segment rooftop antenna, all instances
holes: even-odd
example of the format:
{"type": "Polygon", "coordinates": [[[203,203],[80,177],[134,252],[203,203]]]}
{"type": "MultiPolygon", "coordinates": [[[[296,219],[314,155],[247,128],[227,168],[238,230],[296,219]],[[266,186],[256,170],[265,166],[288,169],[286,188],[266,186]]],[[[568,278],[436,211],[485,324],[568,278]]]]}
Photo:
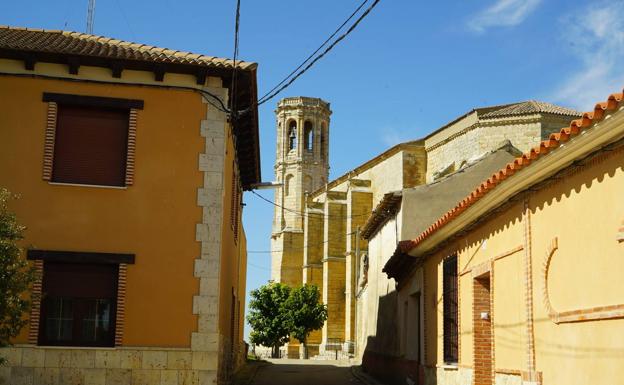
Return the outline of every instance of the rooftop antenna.
{"type": "Polygon", "coordinates": [[[86,33],[89,34],[93,34],[94,12],[95,14],[95,0],[89,0],[88,7],[87,20],[86,33]]]}

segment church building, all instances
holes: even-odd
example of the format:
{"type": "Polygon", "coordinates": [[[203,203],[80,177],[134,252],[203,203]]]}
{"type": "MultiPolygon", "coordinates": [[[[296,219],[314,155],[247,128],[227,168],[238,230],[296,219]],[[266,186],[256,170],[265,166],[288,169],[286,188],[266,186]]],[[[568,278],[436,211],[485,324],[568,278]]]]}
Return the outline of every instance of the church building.
{"type": "MultiPolygon", "coordinates": [[[[275,193],[275,211],[272,235],[272,280],[297,287],[305,283],[317,285],[322,291],[323,301],[328,307],[328,319],[322,330],[311,334],[308,341],[309,356],[363,357],[368,331],[376,329],[377,321],[365,321],[363,309],[369,307],[368,302],[394,291],[394,282],[381,276],[381,268],[386,260],[373,261],[381,256],[370,252],[368,242],[375,224],[369,224],[373,210],[378,214],[385,210],[387,194],[435,183],[476,163],[492,152],[502,148],[512,154],[525,152],[581,114],[575,111],[543,102],[531,101],[473,109],[423,138],[396,145],[332,181],[328,181],[329,161],[329,118],[332,112],[327,102],[317,98],[295,97],[282,99],[277,106],[277,155],[275,167],[276,181],[280,184],[275,193]],[[370,274],[375,283],[375,293],[367,293],[368,267],[374,264],[380,268],[370,274]]],[[[300,357],[300,347],[294,340],[286,348],[289,357],[300,357]]],[[[393,239],[385,248],[393,251],[399,239],[393,239]]]]}

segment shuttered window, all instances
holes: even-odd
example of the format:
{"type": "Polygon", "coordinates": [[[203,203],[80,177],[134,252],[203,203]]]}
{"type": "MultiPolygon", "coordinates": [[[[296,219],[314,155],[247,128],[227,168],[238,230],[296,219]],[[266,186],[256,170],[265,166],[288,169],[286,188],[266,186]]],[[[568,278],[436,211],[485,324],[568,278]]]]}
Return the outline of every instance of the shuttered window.
{"type": "Polygon", "coordinates": [[[235,242],[239,241],[238,240],[239,221],[241,204],[240,199],[240,190],[238,181],[239,179],[237,170],[237,166],[235,162],[233,162],[232,174],[231,189],[231,201],[230,216],[231,226],[235,242]]]}
{"type": "Polygon", "coordinates": [[[115,318],[117,302],[118,264],[97,264],[53,262],[45,261],[44,266],[41,315],[38,345],[76,346],[114,346],[115,328],[115,318]]]}
{"type": "Polygon", "coordinates": [[[52,182],[109,186],[126,186],[126,167],[128,148],[129,109],[78,106],[59,104],[54,144],[54,151],[52,173],[52,182]]]}
{"type": "Polygon", "coordinates": [[[446,259],[443,263],[443,347],[444,361],[447,363],[458,363],[458,284],[457,263],[457,256],[455,255],[446,259]]]}

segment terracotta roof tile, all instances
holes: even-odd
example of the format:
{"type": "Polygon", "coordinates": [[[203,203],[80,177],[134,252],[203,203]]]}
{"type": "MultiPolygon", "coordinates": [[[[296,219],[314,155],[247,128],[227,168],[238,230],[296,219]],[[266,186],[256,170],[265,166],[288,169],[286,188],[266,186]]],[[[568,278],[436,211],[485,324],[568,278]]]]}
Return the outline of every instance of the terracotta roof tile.
{"type": "Polygon", "coordinates": [[[485,119],[490,118],[495,118],[529,114],[536,113],[547,113],[568,116],[579,116],[583,114],[578,111],[549,103],[540,101],[530,100],[528,101],[511,104],[499,109],[485,113],[481,117],[485,119]]]}
{"type": "MultiPolygon", "coordinates": [[[[0,26],[0,49],[68,54],[90,56],[111,59],[118,59],[205,66],[219,68],[233,68],[233,60],[174,50],[141,44],[105,37],[75,32],[14,27],[0,26]]],[[[255,69],[256,63],[241,61],[237,63],[237,67],[243,69],[255,69]]]]}
{"type": "Polygon", "coordinates": [[[510,177],[518,171],[528,166],[535,160],[560,146],[571,138],[577,135],[583,130],[593,126],[604,118],[605,112],[616,110],[624,97],[624,93],[616,93],[609,96],[607,101],[596,104],[593,111],[583,113],[581,118],[573,120],[568,127],[562,128],[559,132],[551,134],[549,138],[543,141],[537,146],[508,164],[485,181],[452,209],[446,213],[414,239],[399,242],[397,249],[403,253],[408,253],[419,244],[431,235],[450,222],[482,197],[493,190],[503,181],[510,177]]]}

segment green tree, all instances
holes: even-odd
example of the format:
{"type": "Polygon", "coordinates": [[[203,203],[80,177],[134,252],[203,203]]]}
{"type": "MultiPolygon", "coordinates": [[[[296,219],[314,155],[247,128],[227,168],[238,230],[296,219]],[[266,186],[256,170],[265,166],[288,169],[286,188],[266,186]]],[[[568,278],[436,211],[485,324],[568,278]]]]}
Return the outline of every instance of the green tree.
{"type": "MultiPolygon", "coordinates": [[[[0,348],[8,346],[11,338],[15,337],[28,321],[23,316],[30,308],[31,300],[24,295],[31,287],[36,277],[34,269],[20,255],[21,253],[17,243],[23,238],[24,227],[18,224],[16,216],[8,210],[8,202],[14,196],[7,190],[0,187],[0,348]]],[[[4,364],[4,359],[0,357],[0,364],[4,364]]]]}
{"type": "Polygon", "coordinates": [[[255,344],[266,346],[272,348],[272,358],[279,358],[279,348],[289,341],[288,318],[288,312],[284,306],[290,294],[291,288],[281,283],[270,283],[250,292],[251,298],[249,305],[249,313],[247,320],[253,330],[250,334],[250,341],[255,344]]]}
{"type": "Polygon", "coordinates": [[[290,295],[287,300],[285,306],[288,312],[288,328],[291,335],[303,344],[304,358],[308,359],[307,338],[311,331],[321,329],[328,316],[327,310],[327,306],[321,302],[321,294],[317,286],[305,284],[304,286],[291,290],[290,295]]]}

